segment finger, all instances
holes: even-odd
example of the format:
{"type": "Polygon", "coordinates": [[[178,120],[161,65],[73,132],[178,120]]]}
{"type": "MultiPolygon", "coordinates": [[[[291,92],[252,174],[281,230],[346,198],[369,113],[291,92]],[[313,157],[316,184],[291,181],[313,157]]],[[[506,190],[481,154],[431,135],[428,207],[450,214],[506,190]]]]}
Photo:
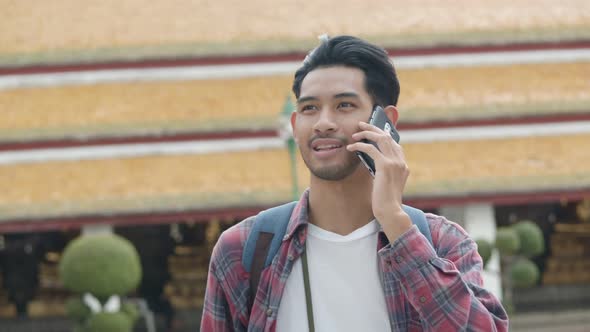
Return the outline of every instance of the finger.
{"type": "Polygon", "coordinates": [[[352,137],[354,140],[359,141],[363,139],[366,139],[375,142],[385,141],[389,139],[393,140],[389,134],[383,132],[367,131],[362,131],[353,134],[352,137]]]}
{"type": "Polygon", "coordinates": [[[359,128],[362,130],[366,130],[375,132],[379,132],[384,133],[385,131],[371,124],[364,122],[360,121],[362,122],[359,122],[359,128]]]}
{"type": "Polygon", "coordinates": [[[349,151],[364,152],[376,162],[377,159],[383,158],[383,156],[380,152],[374,145],[368,143],[360,142],[356,142],[358,143],[353,143],[346,146],[347,150],[349,151]]]}
{"type": "Polygon", "coordinates": [[[386,151],[393,151],[393,154],[399,154],[395,151],[401,150],[401,146],[396,142],[390,134],[385,132],[379,133],[371,131],[361,131],[363,132],[358,132],[352,135],[352,138],[357,141],[364,139],[377,143],[378,149],[383,153],[388,154],[390,153],[386,151]]]}

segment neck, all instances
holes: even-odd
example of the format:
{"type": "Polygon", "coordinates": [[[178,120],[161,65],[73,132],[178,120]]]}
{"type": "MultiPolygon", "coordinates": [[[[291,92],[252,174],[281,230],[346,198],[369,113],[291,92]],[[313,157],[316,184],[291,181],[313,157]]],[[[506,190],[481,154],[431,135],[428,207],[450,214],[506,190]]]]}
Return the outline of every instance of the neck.
{"type": "Polygon", "coordinates": [[[338,181],[328,181],[320,179],[312,175],[310,183],[309,204],[309,212],[310,222],[323,229],[342,235],[346,235],[363,226],[370,222],[373,218],[371,199],[373,180],[365,168],[360,165],[355,172],[345,179],[338,181]]]}

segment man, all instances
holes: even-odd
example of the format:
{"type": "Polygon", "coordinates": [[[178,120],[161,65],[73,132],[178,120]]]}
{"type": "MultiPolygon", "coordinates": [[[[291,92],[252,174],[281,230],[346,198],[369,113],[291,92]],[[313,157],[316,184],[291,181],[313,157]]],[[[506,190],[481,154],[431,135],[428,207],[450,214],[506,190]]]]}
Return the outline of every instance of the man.
{"type": "Polygon", "coordinates": [[[291,118],[293,133],[303,159],[311,174],[310,183],[294,210],[279,250],[271,265],[262,272],[251,312],[248,305],[249,277],[241,261],[245,242],[252,226],[253,218],[248,218],[222,234],[212,254],[201,327],[202,331],[306,331],[312,323],[317,331],[507,331],[507,315],[498,300],[482,287],[482,262],[474,242],[460,226],[432,213],[426,215],[432,238],[432,245],[417,228],[402,207],[402,195],[409,173],[402,148],[386,132],[366,123],[375,104],[382,106],[391,122],[395,124],[398,118],[397,104],[399,85],[395,71],[384,50],[355,37],[341,36],[324,40],[321,45],[310,53],[294,76],[293,91],[297,99],[297,107],[291,118]],[[374,179],[355,153],[364,152],[374,159],[376,170],[374,179]],[[304,289],[303,270],[309,277],[309,294],[304,289]],[[362,142],[366,139],[377,143],[378,147],[362,142]],[[308,262],[302,265],[302,257],[308,262]]]}

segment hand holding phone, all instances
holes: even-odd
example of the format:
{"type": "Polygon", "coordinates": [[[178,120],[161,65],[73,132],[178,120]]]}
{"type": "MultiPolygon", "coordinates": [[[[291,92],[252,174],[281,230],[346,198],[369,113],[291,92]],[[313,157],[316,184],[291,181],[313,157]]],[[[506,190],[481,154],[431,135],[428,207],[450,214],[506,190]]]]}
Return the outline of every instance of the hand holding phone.
{"type": "MultiPolygon", "coordinates": [[[[374,107],[368,122],[368,123],[377,127],[385,131],[390,133],[391,137],[399,144],[400,138],[399,134],[394,126],[389,119],[381,106],[377,105],[374,107]]],[[[363,152],[357,152],[357,154],[363,163],[367,168],[372,176],[374,177],[376,172],[375,165],[373,159],[363,152]]],[[[379,149],[376,143],[365,139],[361,141],[365,143],[371,144],[379,149]]]]}

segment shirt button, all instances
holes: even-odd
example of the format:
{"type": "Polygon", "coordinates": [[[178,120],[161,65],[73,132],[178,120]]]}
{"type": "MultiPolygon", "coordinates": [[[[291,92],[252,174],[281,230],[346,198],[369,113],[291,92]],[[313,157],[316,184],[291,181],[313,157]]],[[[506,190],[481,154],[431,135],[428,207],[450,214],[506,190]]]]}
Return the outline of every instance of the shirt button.
{"type": "Polygon", "coordinates": [[[401,256],[397,256],[396,255],[395,260],[397,263],[401,263],[403,259],[401,256]]]}
{"type": "Polygon", "coordinates": [[[425,303],[426,301],[426,297],[425,296],[421,296],[419,299],[419,300],[421,303],[425,303]]]}
{"type": "Polygon", "coordinates": [[[289,261],[290,261],[294,260],[294,256],[292,255],[288,255],[288,257],[287,257],[289,261]]]}
{"type": "Polygon", "coordinates": [[[266,310],[266,315],[270,317],[272,315],[273,311],[273,310],[269,308],[269,309],[266,310]]]}

